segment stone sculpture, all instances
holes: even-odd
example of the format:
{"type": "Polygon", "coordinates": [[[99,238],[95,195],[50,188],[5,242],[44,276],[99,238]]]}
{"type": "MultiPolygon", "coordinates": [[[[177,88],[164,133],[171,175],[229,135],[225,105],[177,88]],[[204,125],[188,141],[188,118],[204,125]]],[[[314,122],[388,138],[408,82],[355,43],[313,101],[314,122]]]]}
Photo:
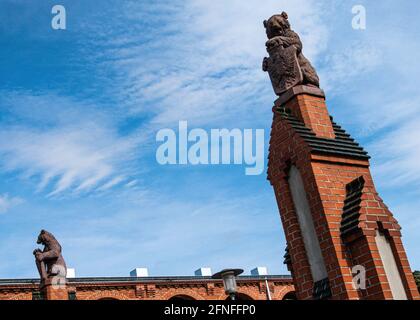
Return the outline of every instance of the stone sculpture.
{"type": "Polygon", "coordinates": [[[264,25],[266,29],[266,33],[269,40],[265,43],[270,57],[263,59],[263,70],[268,72],[275,92],[279,96],[291,88],[298,85],[303,85],[319,87],[319,78],[314,68],[309,61],[302,53],[302,44],[298,34],[291,29],[287,13],[284,12],[280,14],[272,16],[269,20],[264,21],[264,25]]]}
{"type": "Polygon", "coordinates": [[[62,250],[61,246],[54,236],[50,232],[43,230],[41,230],[36,243],[44,245],[43,250],[39,249],[35,249],[33,252],[38,270],[41,278],[41,283],[45,284],[48,280],[52,280],[53,277],[58,277],[65,278],[67,270],[66,265],[64,259],[61,254],[62,250]]]}

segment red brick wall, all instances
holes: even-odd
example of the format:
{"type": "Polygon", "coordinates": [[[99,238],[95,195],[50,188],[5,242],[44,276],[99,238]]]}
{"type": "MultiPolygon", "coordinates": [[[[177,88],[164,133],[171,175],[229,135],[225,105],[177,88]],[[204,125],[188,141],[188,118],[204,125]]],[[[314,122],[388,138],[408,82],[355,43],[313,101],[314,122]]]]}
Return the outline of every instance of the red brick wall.
{"type": "MultiPolygon", "coordinates": [[[[92,300],[107,299],[130,300],[166,300],[178,296],[198,300],[223,300],[227,299],[222,282],[210,280],[187,280],[175,282],[171,281],[143,282],[119,282],[111,283],[107,282],[83,283],[70,283],[66,289],[70,292],[75,292],[78,300],[92,300]]],[[[257,300],[268,300],[266,285],[264,280],[238,280],[238,292],[241,298],[257,300]]],[[[39,290],[37,285],[26,285],[0,286],[0,300],[32,300],[32,291],[39,290]]],[[[268,282],[272,300],[282,300],[285,295],[290,292],[294,292],[294,287],[291,280],[283,279],[269,279],[268,282]]]]}

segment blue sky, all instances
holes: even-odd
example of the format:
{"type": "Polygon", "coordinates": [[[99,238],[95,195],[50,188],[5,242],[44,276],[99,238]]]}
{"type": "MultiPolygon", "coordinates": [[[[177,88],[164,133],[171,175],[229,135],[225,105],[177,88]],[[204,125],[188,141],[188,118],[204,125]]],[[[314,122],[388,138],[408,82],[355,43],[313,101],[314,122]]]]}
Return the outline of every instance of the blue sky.
{"type": "Polygon", "coordinates": [[[47,1],[1,0],[0,8],[0,249],[4,257],[0,265],[0,278],[36,277],[32,253],[38,231],[43,228],[53,232],[62,243],[67,266],[76,268],[77,276],[126,276],[134,267],[148,267],[151,275],[191,275],[198,267],[209,266],[215,271],[228,266],[241,267],[248,271],[255,266],[267,266],[271,274],[288,273],[282,262],[285,243],[274,195],[265,175],[245,176],[243,166],[160,166],[155,159],[155,133],[162,128],[176,128],[179,120],[187,120],[190,128],[265,128],[268,141],[274,95],[267,75],[261,71],[261,62],[265,54],[265,35],[262,21],[275,13],[287,10],[293,29],[301,34],[305,53],[317,68],[327,96],[329,109],[336,120],[364,145],[373,158],[371,163],[378,190],[403,227],[403,239],[413,269],[420,269],[419,226],[420,143],[418,130],[420,98],[417,78],[420,71],[420,62],[416,53],[420,51],[418,12],[420,6],[417,1],[405,1],[403,6],[397,1],[321,1],[307,0],[285,1],[238,0],[150,1],[47,1]],[[363,4],[367,10],[367,30],[352,30],[352,5],[363,4]],[[57,4],[64,5],[67,11],[67,30],[53,30],[51,8],[57,4]]]}

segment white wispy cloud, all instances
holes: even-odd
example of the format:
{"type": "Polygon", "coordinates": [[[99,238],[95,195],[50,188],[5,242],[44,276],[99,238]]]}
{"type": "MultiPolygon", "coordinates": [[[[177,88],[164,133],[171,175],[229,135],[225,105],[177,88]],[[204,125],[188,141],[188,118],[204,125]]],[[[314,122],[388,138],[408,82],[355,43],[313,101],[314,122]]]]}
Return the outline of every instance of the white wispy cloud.
{"type": "Polygon", "coordinates": [[[418,194],[418,187],[420,184],[420,169],[419,165],[420,151],[420,138],[419,140],[420,131],[418,126],[420,119],[419,117],[415,117],[397,128],[381,135],[371,146],[372,151],[377,157],[375,160],[375,174],[382,185],[387,188],[396,188],[401,187],[414,186],[411,192],[418,194]]]}
{"type": "Polygon", "coordinates": [[[136,157],[135,151],[140,137],[124,136],[119,134],[115,123],[108,121],[106,116],[97,114],[90,109],[85,110],[74,101],[50,95],[42,96],[32,96],[21,93],[19,99],[11,98],[3,100],[3,105],[8,107],[10,112],[9,123],[3,126],[0,132],[0,165],[5,172],[18,172],[21,177],[35,179],[38,192],[46,192],[50,196],[56,196],[64,192],[81,193],[95,190],[102,191],[112,188],[125,180],[125,176],[130,174],[131,165],[136,157]],[[31,117],[27,120],[22,122],[22,117],[31,117]],[[31,107],[31,112],[27,113],[28,107],[31,107]]]}
{"type": "MultiPolygon", "coordinates": [[[[143,6],[137,2],[127,2],[127,18],[133,29],[124,35],[124,42],[117,38],[108,52],[113,58],[110,64],[119,73],[118,89],[116,93],[132,112],[148,113],[152,115],[151,122],[154,127],[160,127],[182,120],[192,120],[198,124],[221,123],[233,119],[238,120],[236,115],[240,111],[242,122],[261,118],[255,104],[262,100],[274,98],[267,75],[261,71],[261,59],[266,55],[265,46],[266,37],[262,22],[273,14],[285,10],[289,12],[293,26],[302,36],[305,45],[304,53],[314,60],[326,48],[327,30],[321,19],[322,12],[325,8],[311,0],[287,1],[265,1],[263,5],[257,0],[248,1],[246,5],[240,1],[217,1],[189,1],[181,5],[169,7],[170,17],[160,23],[159,28],[149,35],[151,40],[145,42],[141,30],[144,26],[138,22],[144,17],[143,6]]],[[[162,8],[161,15],[166,18],[167,10],[162,8]]]]}
{"type": "MultiPolygon", "coordinates": [[[[125,275],[132,267],[146,265],[156,274],[186,273],[201,265],[210,265],[217,269],[228,265],[249,267],[267,263],[275,273],[286,272],[281,263],[284,241],[276,206],[268,184],[243,193],[249,180],[239,180],[234,176],[205,174],[187,178],[183,175],[163,175],[161,169],[145,190],[137,189],[144,181],[134,174],[139,171],[139,144],[142,154],[147,152],[142,136],[121,134],[118,124],[134,116],[142,119],[136,133],[152,131],[180,120],[194,120],[194,125],[239,126],[246,122],[268,128],[274,96],[267,74],[261,72],[261,61],[266,54],[264,44],[266,40],[262,21],[271,15],[286,10],[289,14],[293,29],[301,35],[305,54],[318,69],[333,115],[342,116],[345,126],[351,123],[356,129],[355,136],[371,141],[366,147],[374,157],[373,165],[377,186],[395,195],[390,204],[404,228],[404,237],[411,244],[410,259],[419,265],[416,233],[420,166],[416,166],[420,147],[416,139],[419,108],[416,77],[420,69],[416,53],[420,50],[416,36],[404,26],[417,23],[415,19],[406,19],[390,1],[379,2],[368,11],[368,29],[363,32],[351,31],[351,3],[345,2],[336,7],[337,2],[308,0],[284,1],[197,0],[147,3],[130,1],[107,4],[73,28],[78,28],[86,51],[75,56],[91,59],[90,70],[97,68],[99,81],[86,88],[84,99],[56,94],[35,94],[31,92],[0,93],[2,125],[0,132],[0,163],[2,171],[20,173],[16,176],[34,181],[38,192],[56,196],[94,191],[102,193],[122,185],[120,192],[113,194],[105,201],[80,202],[66,206],[64,200],[54,209],[48,200],[28,214],[31,224],[56,227],[64,246],[66,260],[83,275],[125,275]],[[102,98],[116,103],[105,108],[85,99],[91,89],[97,89],[102,98]],[[203,184],[229,179],[240,194],[234,197],[234,191],[203,184]],[[63,216],[59,223],[38,218],[38,213],[58,211],[63,216]],[[71,227],[77,218],[81,228],[71,227]],[[225,195],[214,196],[218,190],[225,195]],[[86,44],[86,36],[93,42],[86,44]],[[341,101],[348,109],[341,108],[341,101]]],[[[17,244],[14,257],[1,266],[3,274],[18,275],[17,266],[35,273],[30,254],[34,231],[19,228],[12,233],[22,232],[22,238],[5,237],[1,242],[3,252],[11,242],[17,244]]],[[[14,197],[2,195],[9,204],[14,197]]],[[[20,221],[10,220],[6,228],[20,221]]],[[[154,164],[141,163],[143,169],[154,164]]]]}
{"type": "Polygon", "coordinates": [[[360,40],[358,41],[352,41],[349,43],[338,52],[326,56],[324,62],[326,67],[322,69],[320,74],[321,76],[323,88],[327,93],[347,92],[349,82],[354,81],[364,75],[381,66],[382,62],[381,50],[373,45],[360,40]]]}
{"type": "Polygon", "coordinates": [[[2,194],[4,195],[0,195],[0,214],[6,213],[7,212],[13,207],[22,203],[23,201],[24,200],[18,197],[13,197],[8,194],[2,194]]]}
{"type": "MultiPolygon", "coordinates": [[[[327,93],[331,92],[335,96],[343,100],[346,105],[344,109],[340,105],[334,106],[334,112],[343,118],[345,122],[354,125],[354,136],[367,140],[366,147],[372,156],[373,169],[379,187],[385,189],[399,188],[403,187],[407,190],[417,190],[420,180],[420,168],[417,164],[420,146],[418,137],[420,133],[418,129],[420,105],[420,99],[417,82],[412,81],[420,71],[420,61],[413,59],[413,53],[420,49],[414,30],[393,28],[394,24],[380,16],[370,13],[367,31],[353,31],[350,35],[348,41],[338,40],[338,46],[333,49],[334,53],[325,60],[331,63],[326,65],[323,74],[329,87],[327,93]],[[389,30],[384,33],[384,28],[389,30]]],[[[388,2],[385,6],[392,5],[388,2]]]]}

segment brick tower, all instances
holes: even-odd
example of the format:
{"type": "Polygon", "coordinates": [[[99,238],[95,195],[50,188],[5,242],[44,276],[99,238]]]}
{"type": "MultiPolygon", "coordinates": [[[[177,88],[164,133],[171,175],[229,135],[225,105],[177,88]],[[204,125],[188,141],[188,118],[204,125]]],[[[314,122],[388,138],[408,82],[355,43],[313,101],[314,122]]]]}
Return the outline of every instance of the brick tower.
{"type": "Polygon", "coordinates": [[[273,187],[279,208],[287,242],[286,261],[293,276],[298,299],[419,299],[419,295],[401,239],[400,226],[377,193],[369,169],[369,156],[329,115],[325,101],[324,93],[318,88],[306,86],[295,86],[285,93],[275,102],[269,152],[268,178],[273,187]],[[360,276],[365,272],[366,277],[365,288],[361,282],[358,287],[353,285],[353,276],[360,276]]]}
{"type": "Polygon", "coordinates": [[[287,242],[285,260],[293,277],[298,299],[420,299],[401,239],[400,226],[377,193],[369,169],[369,157],[366,151],[329,116],[324,93],[319,87],[319,80],[315,70],[302,54],[302,44],[298,36],[291,28],[285,12],[264,22],[268,38],[267,49],[270,56],[264,59],[263,70],[268,71],[275,93],[280,97],[275,101],[269,151],[268,178],[274,189],[287,242]]]}

